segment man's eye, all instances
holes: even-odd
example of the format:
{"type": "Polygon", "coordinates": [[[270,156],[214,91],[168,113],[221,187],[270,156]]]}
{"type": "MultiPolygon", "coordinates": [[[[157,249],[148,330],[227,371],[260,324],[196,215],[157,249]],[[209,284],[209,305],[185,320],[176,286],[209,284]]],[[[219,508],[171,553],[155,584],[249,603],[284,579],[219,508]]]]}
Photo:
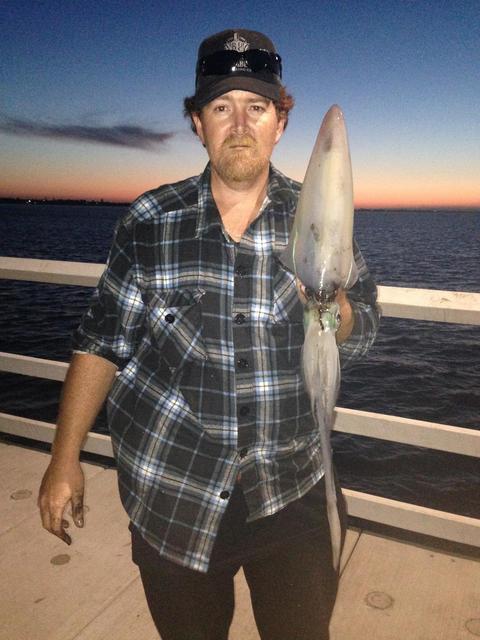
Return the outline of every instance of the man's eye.
{"type": "Polygon", "coordinates": [[[226,105],[219,105],[215,106],[214,110],[218,112],[224,112],[226,109],[227,108],[226,105]]]}
{"type": "Polygon", "coordinates": [[[262,105],[252,105],[252,110],[258,113],[264,112],[265,111],[265,107],[262,105]]]}

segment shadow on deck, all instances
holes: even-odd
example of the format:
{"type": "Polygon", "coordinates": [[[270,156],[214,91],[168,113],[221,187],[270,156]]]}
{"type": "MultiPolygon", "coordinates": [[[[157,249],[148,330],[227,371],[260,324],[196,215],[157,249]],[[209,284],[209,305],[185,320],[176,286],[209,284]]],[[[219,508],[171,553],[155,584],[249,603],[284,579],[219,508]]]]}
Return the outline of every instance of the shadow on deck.
{"type": "MultiPolygon", "coordinates": [[[[48,454],[0,442],[0,520],[1,554],[0,567],[2,578],[0,640],[131,640],[135,638],[153,640],[158,638],[148,613],[136,568],[131,562],[128,521],[118,498],[115,471],[91,464],[83,464],[87,481],[86,502],[89,508],[85,530],[72,529],[73,544],[69,548],[41,528],[36,501],[39,483],[49,459],[48,454]]],[[[341,586],[332,627],[332,640],[473,640],[480,635],[480,561],[358,530],[349,530],[344,556],[341,586]]],[[[240,573],[236,580],[236,610],[230,640],[258,640],[245,581],[240,573]]]]}

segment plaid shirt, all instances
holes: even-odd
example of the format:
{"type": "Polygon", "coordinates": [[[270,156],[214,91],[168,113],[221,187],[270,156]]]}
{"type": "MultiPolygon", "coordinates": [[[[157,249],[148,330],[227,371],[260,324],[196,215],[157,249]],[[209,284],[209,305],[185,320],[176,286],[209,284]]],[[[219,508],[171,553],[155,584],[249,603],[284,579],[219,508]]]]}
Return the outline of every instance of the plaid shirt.
{"type": "MultiPolygon", "coordinates": [[[[145,539],[168,559],[196,570],[207,571],[216,533],[235,483],[241,478],[251,520],[271,515],[307,492],[323,475],[320,442],[302,381],[300,359],[304,337],[303,308],[297,296],[294,277],[277,259],[288,239],[300,186],[271,167],[268,193],[261,212],[237,245],[226,236],[210,188],[210,166],[201,175],[147,192],[138,199],[117,226],[109,260],[90,307],[74,337],[74,349],[103,356],[123,369],[113,385],[108,401],[109,426],[118,466],[120,495],[126,511],[145,539]]],[[[359,251],[355,252],[360,278],[349,294],[355,317],[354,331],[340,349],[343,365],[365,353],[377,330],[376,289],[359,251]]]]}

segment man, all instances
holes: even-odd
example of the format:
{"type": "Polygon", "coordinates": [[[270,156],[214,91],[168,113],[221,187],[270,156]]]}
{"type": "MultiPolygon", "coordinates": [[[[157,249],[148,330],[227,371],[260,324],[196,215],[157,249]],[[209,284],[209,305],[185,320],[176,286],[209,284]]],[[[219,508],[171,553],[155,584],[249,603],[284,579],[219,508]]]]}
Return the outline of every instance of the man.
{"type": "MultiPolygon", "coordinates": [[[[75,524],[82,526],[83,477],[78,461],[81,443],[107,395],[110,428],[117,461],[120,495],[131,520],[133,559],[138,564],[150,610],[163,640],[226,640],[233,612],[233,576],[243,566],[260,635],[265,640],[326,638],[339,578],[333,569],[323,483],[322,457],[317,433],[299,369],[303,341],[302,306],[297,296],[295,279],[277,259],[288,239],[300,186],[271,167],[270,155],[283,133],[293,101],[281,84],[281,60],[269,38],[257,32],[238,29],[212,35],[199,46],[195,95],[185,100],[185,109],[211,160],[202,175],[156,189],[140,197],[117,227],[106,270],[75,338],[75,352],[65,383],[52,459],[43,481],[39,499],[44,527],[70,544],[62,522],[63,508],[71,500],[75,524]],[[123,369],[111,389],[117,367],[123,369]]],[[[341,324],[337,337],[344,363],[367,351],[376,331],[375,288],[360,254],[356,253],[360,279],[351,291],[339,294],[341,324]]]]}

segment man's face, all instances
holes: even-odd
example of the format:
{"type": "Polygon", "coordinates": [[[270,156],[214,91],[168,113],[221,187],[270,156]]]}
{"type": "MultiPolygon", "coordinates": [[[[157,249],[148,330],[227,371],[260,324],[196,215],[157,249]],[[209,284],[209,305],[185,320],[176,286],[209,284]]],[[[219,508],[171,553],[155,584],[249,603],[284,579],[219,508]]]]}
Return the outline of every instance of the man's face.
{"type": "Polygon", "coordinates": [[[252,181],[263,173],[268,166],[273,149],[283,133],[284,121],[279,119],[274,105],[271,100],[247,91],[233,90],[213,100],[203,107],[199,115],[194,113],[193,117],[199,137],[206,148],[214,171],[227,183],[239,183],[252,181]]]}

